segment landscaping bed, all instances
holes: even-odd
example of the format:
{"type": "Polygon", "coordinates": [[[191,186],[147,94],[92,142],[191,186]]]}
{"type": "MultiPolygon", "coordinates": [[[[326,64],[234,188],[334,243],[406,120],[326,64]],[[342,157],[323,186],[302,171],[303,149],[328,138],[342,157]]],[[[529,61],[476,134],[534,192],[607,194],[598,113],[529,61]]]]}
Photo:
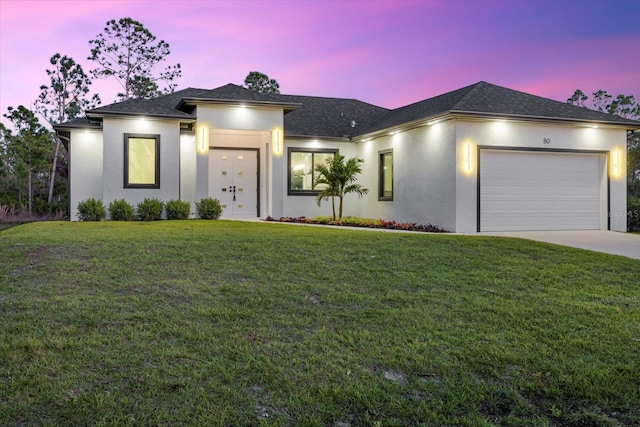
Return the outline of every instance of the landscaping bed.
{"type": "Polygon", "coordinates": [[[304,216],[296,217],[281,217],[278,219],[268,216],[265,221],[278,222],[311,224],[356,227],[369,228],[388,229],[410,231],[434,233],[448,233],[448,231],[440,227],[430,224],[425,224],[407,223],[377,219],[353,217],[344,217],[339,220],[335,220],[331,217],[321,216],[310,218],[304,216]]]}

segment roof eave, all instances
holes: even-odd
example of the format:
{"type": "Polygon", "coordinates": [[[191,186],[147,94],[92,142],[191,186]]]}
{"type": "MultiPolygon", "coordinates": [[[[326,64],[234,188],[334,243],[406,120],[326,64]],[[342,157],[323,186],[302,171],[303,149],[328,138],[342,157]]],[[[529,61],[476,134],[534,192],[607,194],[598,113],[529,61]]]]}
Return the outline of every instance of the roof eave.
{"type": "Polygon", "coordinates": [[[270,101],[261,101],[237,99],[220,99],[187,97],[182,99],[176,108],[180,108],[184,105],[196,105],[200,104],[221,105],[242,105],[247,106],[275,108],[282,109],[286,111],[292,111],[302,107],[302,103],[286,103],[270,101]]]}
{"type": "Polygon", "coordinates": [[[70,125],[64,124],[56,124],[51,127],[58,132],[66,132],[74,130],[102,130],[102,123],[92,123],[84,124],[70,125]]]}
{"type": "Polygon", "coordinates": [[[329,141],[344,142],[348,142],[352,140],[351,137],[346,136],[342,137],[331,136],[311,135],[294,134],[290,134],[286,133],[286,128],[284,135],[286,138],[300,140],[300,139],[309,140],[318,140],[329,141]]]}
{"type": "Polygon", "coordinates": [[[628,129],[640,129],[640,122],[627,121],[623,122],[618,121],[572,118],[567,118],[510,114],[478,112],[459,110],[453,110],[448,113],[455,118],[480,118],[514,120],[526,122],[549,123],[565,123],[591,126],[600,125],[604,125],[612,127],[618,127],[628,129]]]}
{"type": "Polygon", "coordinates": [[[144,118],[154,119],[177,120],[184,122],[192,123],[196,121],[196,117],[191,115],[171,115],[142,113],[126,112],[102,112],[88,111],[86,114],[87,117],[91,119],[102,119],[112,117],[144,118]]]}
{"type": "Polygon", "coordinates": [[[372,131],[367,131],[361,134],[356,135],[352,138],[356,141],[367,139],[377,138],[389,133],[393,129],[394,132],[401,132],[447,120],[451,118],[450,112],[444,112],[410,121],[372,131]]]}

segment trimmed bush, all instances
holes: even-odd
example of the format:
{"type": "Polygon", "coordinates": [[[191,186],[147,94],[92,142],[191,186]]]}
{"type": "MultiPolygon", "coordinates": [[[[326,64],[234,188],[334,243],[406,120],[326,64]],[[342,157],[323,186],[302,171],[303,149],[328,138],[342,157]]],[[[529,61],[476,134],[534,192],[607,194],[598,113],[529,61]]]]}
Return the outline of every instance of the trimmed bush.
{"type": "Polygon", "coordinates": [[[78,212],[77,216],[80,221],[100,221],[104,219],[106,211],[104,206],[101,201],[93,198],[80,201],[77,206],[78,212]]]}
{"type": "Polygon", "coordinates": [[[121,199],[112,201],[109,205],[109,211],[111,220],[118,221],[134,221],[135,217],[134,207],[123,199],[121,199]]]}
{"type": "Polygon", "coordinates": [[[156,221],[161,219],[164,206],[163,202],[156,198],[145,198],[143,201],[137,204],[136,213],[139,220],[144,221],[156,221]]]}
{"type": "Polygon", "coordinates": [[[181,220],[188,219],[191,213],[190,209],[191,207],[189,203],[185,201],[173,199],[166,203],[165,208],[166,214],[168,220],[181,220]]]}
{"type": "Polygon", "coordinates": [[[200,202],[196,202],[196,207],[197,213],[199,218],[204,219],[218,219],[222,213],[222,209],[220,203],[218,199],[209,198],[201,198],[200,202]]]}

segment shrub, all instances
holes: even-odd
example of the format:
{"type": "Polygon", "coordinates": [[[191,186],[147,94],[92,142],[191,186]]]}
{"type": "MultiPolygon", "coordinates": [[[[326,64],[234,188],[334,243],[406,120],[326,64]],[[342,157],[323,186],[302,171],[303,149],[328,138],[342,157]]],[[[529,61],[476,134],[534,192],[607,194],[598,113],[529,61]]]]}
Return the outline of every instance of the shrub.
{"type": "Polygon", "coordinates": [[[105,208],[101,201],[91,198],[83,201],[79,202],[77,207],[78,211],[77,215],[80,221],[99,221],[104,219],[105,215],[105,208]]]}
{"type": "Polygon", "coordinates": [[[179,200],[171,200],[167,202],[165,208],[168,221],[169,220],[181,220],[188,219],[191,213],[191,207],[189,203],[185,201],[179,200]]]}
{"type": "Polygon", "coordinates": [[[145,198],[142,202],[138,203],[136,210],[138,219],[142,221],[156,221],[161,219],[164,206],[163,202],[155,198],[145,198]]]}
{"type": "Polygon", "coordinates": [[[111,220],[118,221],[134,221],[135,217],[134,207],[123,199],[112,201],[109,205],[109,211],[111,220]]]}
{"type": "Polygon", "coordinates": [[[196,202],[196,207],[197,213],[199,218],[204,219],[218,219],[222,213],[222,209],[220,203],[218,199],[209,198],[201,198],[200,202],[196,202]]]}

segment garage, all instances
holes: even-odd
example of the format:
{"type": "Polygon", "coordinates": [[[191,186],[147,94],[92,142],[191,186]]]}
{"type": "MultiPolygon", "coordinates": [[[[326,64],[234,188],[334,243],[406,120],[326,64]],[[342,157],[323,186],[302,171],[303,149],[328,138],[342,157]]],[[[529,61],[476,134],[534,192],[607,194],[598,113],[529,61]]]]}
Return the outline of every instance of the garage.
{"type": "Polygon", "coordinates": [[[607,201],[606,155],[600,152],[530,151],[486,149],[480,149],[479,176],[479,218],[478,225],[479,231],[570,230],[585,230],[607,228],[601,221],[606,221],[607,201]]]}

